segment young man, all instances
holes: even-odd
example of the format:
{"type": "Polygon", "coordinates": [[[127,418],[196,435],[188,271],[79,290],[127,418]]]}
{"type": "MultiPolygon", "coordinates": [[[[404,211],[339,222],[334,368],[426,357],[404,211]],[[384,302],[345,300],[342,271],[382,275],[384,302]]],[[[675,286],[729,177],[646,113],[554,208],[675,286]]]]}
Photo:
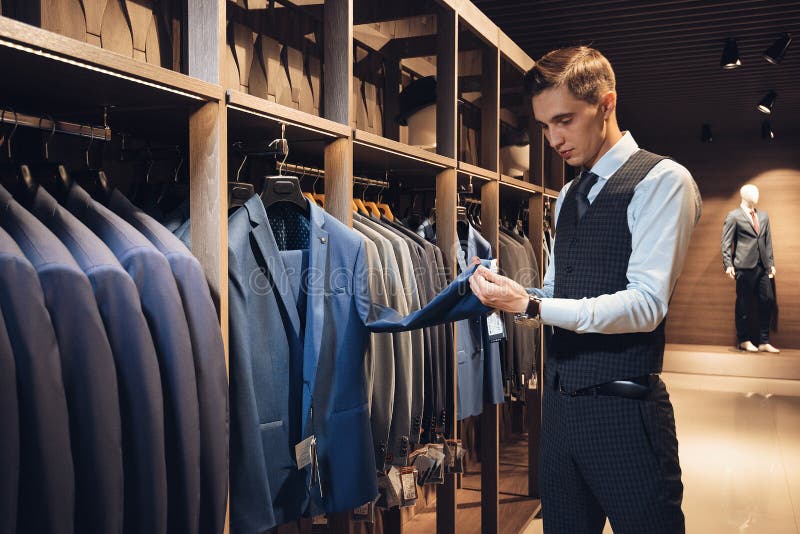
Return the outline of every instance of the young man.
{"type": "Polygon", "coordinates": [[[485,305],[518,314],[518,322],[553,325],[554,333],[545,367],[540,477],[544,533],[601,533],[607,516],[616,534],[682,533],[685,529],[681,504],[683,491],[673,411],[664,383],[660,379],[665,341],[665,320],[671,295],[683,265],[691,235],[701,212],[701,198],[690,173],[678,163],[639,149],[630,132],[620,132],[616,117],[615,75],[609,62],[599,51],[586,47],[571,47],[548,52],[526,76],[526,88],[532,95],[533,113],[552,148],[570,165],[582,168],[581,176],[563,187],[557,200],[554,251],[541,289],[526,289],[509,279],[480,267],[470,280],[472,290],[485,305]]]}

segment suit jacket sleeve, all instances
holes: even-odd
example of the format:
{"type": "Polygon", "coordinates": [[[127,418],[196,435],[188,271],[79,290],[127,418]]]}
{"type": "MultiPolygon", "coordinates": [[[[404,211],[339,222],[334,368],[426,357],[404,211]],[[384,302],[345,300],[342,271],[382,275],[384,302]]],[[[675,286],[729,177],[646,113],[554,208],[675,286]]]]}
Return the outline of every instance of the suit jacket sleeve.
{"type": "Polygon", "coordinates": [[[734,213],[732,212],[727,216],[723,226],[722,238],[721,243],[722,259],[724,268],[726,269],[733,266],[732,255],[732,251],[737,222],[734,213]]]}
{"type": "Polygon", "coordinates": [[[774,268],[774,262],[773,249],[771,235],[771,225],[768,218],[767,218],[765,226],[765,232],[766,250],[768,258],[770,268],[774,268]]]}
{"type": "MultiPolygon", "coordinates": [[[[393,309],[370,302],[366,277],[366,268],[356,273],[355,278],[356,302],[362,321],[371,332],[398,332],[453,322],[488,313],[491,309],[482,304],[470,290],[469,279],[477,267],[473,265],[461,274],[449,285],[423,308],[404,317],[393,309]]],[[[482,260],[482,264],[488,268],[490,263],[488,260],[482,260]]]]}

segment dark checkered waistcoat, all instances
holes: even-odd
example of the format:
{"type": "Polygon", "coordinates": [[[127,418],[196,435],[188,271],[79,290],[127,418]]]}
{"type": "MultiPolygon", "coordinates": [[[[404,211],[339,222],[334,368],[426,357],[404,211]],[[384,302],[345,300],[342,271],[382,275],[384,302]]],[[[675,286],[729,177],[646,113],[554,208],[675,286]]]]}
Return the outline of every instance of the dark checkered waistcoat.
{"type": "MultiPolygon", "coordinates": [[[[631,156],[603,187],[580,222],[577,222],[576,187],[571,186],[565,197],[557,219],[555,246],[555,280],[554,297],[559,298],[580,299],[615,293],[626,288],[628,282],[626,274],[631,253],[631,236],[627,219],[627,210],[636,186],[658,162],[666,158],[640,149],[631,156]]],[[[581,334],[555,327],[546,373],[551,383],[556,374],[565,389],[571,391],[612,381],[661,372],[665,342],[665,320],[654,331],[643,333],[615,334],[581,334]]]]}

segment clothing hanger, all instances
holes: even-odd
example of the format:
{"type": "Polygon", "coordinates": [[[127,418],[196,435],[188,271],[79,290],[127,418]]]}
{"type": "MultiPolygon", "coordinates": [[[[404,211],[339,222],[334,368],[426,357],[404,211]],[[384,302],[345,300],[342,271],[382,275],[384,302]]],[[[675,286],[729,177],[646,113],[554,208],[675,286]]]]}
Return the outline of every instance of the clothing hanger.
{"type": "MultiPolygon", "coordinates": [[[[12,156],[12,140],[18,126],[18,120],[17,113],[12,109],[14,116],[14,125],[9,135],[0,142],[0,147],[6,144],[8,159],[0,164],[0,185],[4,186],[14,198],[24,205],[28,205],[32,202],[38,186],[32,177],[29,168],[25,165],[18,165],[14,160],[12,156]]],[[[6,110],[4,109],[0,118],[0,123],[4,123],[6,110]]]]}
{"type": "Polygon", "coordinates": [[[285,137],[285,124],[281,124],[281,138],[275,140],[270,143],[269,147],[281,143],[284,157],[278,167],[278,176],[264,176],[264,185],[261,195],[261,199],[266,209],[278,203],[290,203],[296,206],[305,216],[309,216],[310,211],[308,199],[303,196],[300,183],[298,178],[294,176],[286,176],[282,174],[283,167],[288,157],[288,143],[285,137]]]}
{"type": "MultiPolygon", "coordinates": [[[[317,204],[316,200],[311,192],[303,192],[303,196],[307,198],[311,203],[316,204],[317,204]]],[[[302,166],[303,172],[299,179],[300,180],[305,177],[307,172],[307,168],[302,166]]],[[[313,190],[313,185],[312,188],[313,190]]]]}
{"type": "MultiPolygon", "coordinates": [[[[382,194],[385,189],[385,186],[381,186],[381,188],[378,193],[378,199],[376,204],[382,213],[389,221],[394,222],[395,217],[394,216],[389,205],[385,203],[382,203],[382,194]]],[[[384,182],[388,183],[388,169],[385,174],[384,182]]]]}
{"type": "MultiPolygon", "coordinates": [[[[105,173],[101,168],[93,169],[90,163],[90,158],[89,154],[94,140],[93,127],[89,124],[90,134],[90,140],[85,152],[85,157],[86,169],[73,173],[73,179],[87,191],[92,198],[103,204],[107,203],[115,187],[109,181],[105,173]]],[[[136,186],[133,197],[137,193],[139,188],[136,186]]],[[[124,135],[122,141],[122,148],[124,151],[124,135]]]]}
{"type": "Polygon", "coordinates": [[[240,207],[252,197],[255,196],[254,186],[250,183],[246,182],[240,182],[240,175],[241,171],[244,166],[248,156],[246,153],[238,169],[234,181],[230,181],[227,183],[228,199],[228,210],[240,207]]]}
{"type": "MultiPolygon", "coordinates": [[[[48,137],[43,136],[43,160],[35,163],[30,166],[34,178],[39,185],[43,187],[60,203],[64,203],[66,199],[67,195],[73,184],[73,181],[63,164],[50,161],[49,154],[49,146],[54,136],[56,127],[55,122],[51,116],[46,116],[51,120],[52,128],[48,137]]],[[[40,119],[40,128],[42,119],[40,119]]]]}
{"type": "Polygon", "coordinates": [[[364,200],[366,192],[369,187],[367,183],[362,191],[362,202],[368,210],[370,215],[377,219],[380,219],[381,213],[377,206],[376,202],[368,201],[364,200]]]}

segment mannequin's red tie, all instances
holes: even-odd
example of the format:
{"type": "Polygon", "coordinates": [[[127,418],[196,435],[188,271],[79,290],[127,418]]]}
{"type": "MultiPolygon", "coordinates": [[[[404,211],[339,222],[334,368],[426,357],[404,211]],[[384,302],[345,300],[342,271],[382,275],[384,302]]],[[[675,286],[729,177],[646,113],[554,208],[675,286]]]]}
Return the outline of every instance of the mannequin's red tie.
{"type": "Polygon", "coordinates": [[[750,212],[751,220],[752,218],[754,228],[757,234],[760,233],[759,225],[755,210],[751,208],[750,212]]]}

